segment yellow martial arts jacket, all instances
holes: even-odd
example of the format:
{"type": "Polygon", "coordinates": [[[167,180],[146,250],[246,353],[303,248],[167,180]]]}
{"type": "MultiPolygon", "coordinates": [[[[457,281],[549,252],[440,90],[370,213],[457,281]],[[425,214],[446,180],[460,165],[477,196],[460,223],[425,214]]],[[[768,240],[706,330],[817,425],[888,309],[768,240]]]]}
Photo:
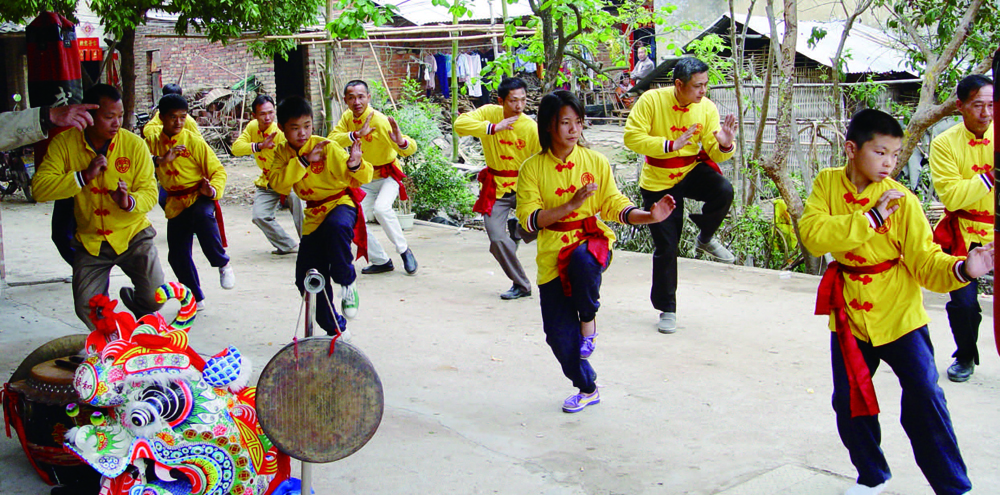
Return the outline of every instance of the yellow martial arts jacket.
{"type": "Polygon", "coordinates": [[[305,165],[300,158],[308,155],[318,143],[327,140],[320,136],[312,136],[298,152],[286,143],[275,149],[275,168],[271,170],[270,180],[272,189],[282,194],[286,194],[293,189],[298,197],[307,202],[302,230],[302,235],[307,235],[316,230],[329,212],[338,205],[348,205],[360,207],[348,194],[340,195],[348,188],[358,188],[363,184],[372,181],[373,167],[365,158],[357,170],[352,171],[347,168],[347,162],[350,156],[345,150],[332,143],[325,146],[326,160],[305,165]]]}
{"type": "MultiPolygon", "coordinates": [[[[492,104],[482,106],[474,111],[462,114],[455,120],[454,128],[460,136],[474,136],[481,140],[487,166],[492,169],[502,171],[516,171],[527,159],[541,150],[538,139],[537,123],[523,113],[514,124],[512,129],[494,133],[494,126],[504,119],[502,106],[492,104]]],[[[509,192],[516,191],[518,178],[510,177],[494,176],[496,187],[496,198],[500,198],[509,192]]]]}
{"type": "Polygon", "coordinates": [[[391,126],[387,117],[381,113],[368,106],[360,118],[354,118],[352,111],[348,110],[343,113],[341,118],[333,130],[329,133],[328,137],[337,147],[346,148],[351,146],[355,140],[353,132],[362,128],[368,116],[374,114],[369,125],[374,130],[362,139],[362,151],[364,159],[376,167],[392,163],[400,155],[407,157],[417,152],[417,144],[408,136],[403,136],[406,141],[406,147],[400,147],[390,138],[391,126]]]}
{"type": "Polygon", "coordinates": [[[253,119],[247,126],[232,147],[233,156],[244,156],[253,154],[257,165],[261,169],[261,173],[253,184],[260,188],[267,188],[269,184],[268,177],[274,165],[274,158],[275,150],[286,142],[285,136],[275,123],[270,124],[266,130],[261,131],[259,122],[253,119]],[[263,142],[266,136],[272,133],[277,133],[273,140],[275,148],[258,150],[255,144],[263,142]]]}
{"type": "MultiPolygon", "coordinates": [[[[577,145],[564,162],[548,152],[536,154],[528,159],[521,167],[518,186],[516,215],[521,225],[530,232],[539,231],[535,222],[538,211],[557,207],[569,201],[580,187],[595,182],[599,187],[596,193],[585,201],[582,206],[559,222],[577,221],[599,214],[600,219],[626,223],[629,212],[635,208],[631,201],[619,191],[607,159],[602,154],[577,145]]],[[[561,249],[576,242],[578,231],[564,232],[547,229],[542,229],[537,238],[537,284],[541,285],[558,277],[557,258],[561,249]]],[[[602,220],[598,220],[598,226],[608,240],[608,248],[612,250],[615,239],[614,233],[602,220]]]]}
{"type": "MultiPolygon", "coordinates": [[[[930,156],[930,168],[934,185],[939,198],[948,211],[963,210],[972,214],[993,217],[995,209],[992,191],[994,162],[994,124],[991,124],[983,139],[979,140],[965,127],[964,123],[958,123],[936,137],[932,142],[930,156]]],[[[964,218],[958,220],[965,247],[974,242],[984,245],[994,240],[993,225],[964,218]]]]}
{"type": "Polygon", "coordinates": [[[227,173],[214,152],[200,135],[184,129],[179,133],[171,138],[162,133],[152,138],[146,137],[146,143],[153,155],[164,157],[172,146],[183,145],[186,149],[173,162],[156,167],[156,175],[161,185],[169,194],[164,210],[167,219],[172,219],[194,203],[202,194],[195,188],[203,178],[207,178],[215,191],[215,197],[209,198],[216,201],[222,198],[227,181],[227,173]]]}
{"type": "Polygon", "coordinates": [[[108,167],[88,184],[83,183],[82,173],[97,154],[86,141],[83,132],[71,127],[51,140],[45,157],[35,173],[32,185],[35,199],[42,202],[74,197],[74,215],[77,225],[75,237],[91,255],[98,256],[102,242],[107,241],[117,254],[126,251],[129,243],[136,234],[151,225],[146,215],[157,202],[157,190],[151,157],[141,138],[131,132],[119,130],[111,141],[106,155],[108,167]],[[122,210],[111,197],[109,192],[116,190],[120,179],[124,180],[134,201],[131,211],[122,210]]]}
{"type": "MultiPolygon", "coordinates": [[[[699,102],[681,108],[676,99],[674,86],[645,92],[633,106],[628,116],[624,136],[624,145],[637,153],[656,159],[694,156],[703,150],[716,164],[728,160],[733,154],[735,147],[725,152],[721,151],[714,133],[721,128],[718,110],[714,103],[706,97],[699,102]],[[665,151],[666,142],[676,140],[694,124],[702,124],[701,130],[695,134],[684,148],[670,152],[665,151]]],[[[671,188],[683,179],[698,163],[694,162],[682,168],[661,168],[644,163],[640,176],[639,187],[652,191],[661,191],[671,188]]]]}
{"type": "MultiPolygon", "coordinates": [[[[146,124],[143,129],[143,139],[149,139],[162,133],[163,123],[159,116],[158,110],[156,110],[150,120],[146,124]]],[[[200,136],[200,130],[195,119],[188,113],[185,120],[184,128],[200,136]]]]}
{"type": "MultiPolygon", "coordinates": [[[[966,285],[959,272],[958,263],[964,258],[947,255],[932,240],[931,228],[921,208],[919,198],[892,178],[869,184],[861,194],[852,183],[842,167],[821,170],[814,181],[812,192],[806,202],[804,213],[799,223],[803,243],[810,252],[817,256],[830,252],[839,263],[848,266],[870,266],[897,259],[899,263],[883,272],[870,275],[844,274],[844,299],[852,333],[858,338],[877,346],[892,342],[930,321],[923,305],[921,286],[936,292],[948,292],[966,285]],[[870,212],[879,198],[890,189],[902,191],[907,195],[898,201],[901,206],[884,221],[870,212]]],[[[836,331],[832,314],[829,329],[836,331]]]]}

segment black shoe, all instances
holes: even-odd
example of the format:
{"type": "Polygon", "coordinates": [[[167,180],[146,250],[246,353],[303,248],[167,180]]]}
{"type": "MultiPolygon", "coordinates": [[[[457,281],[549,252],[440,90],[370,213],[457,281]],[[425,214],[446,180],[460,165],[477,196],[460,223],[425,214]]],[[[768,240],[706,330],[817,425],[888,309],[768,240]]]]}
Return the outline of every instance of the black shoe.
{"type": "Polygon", "coordinates": [[[401,254],[402,259],[404,264],[404,269],[408,275],[412,275],[416,273],[418,269],[418,264],[411,250],[409,248],[401,254]]]}
{"type": "Polygon", "coordinates": [[[500,298],[504,300],[511,300],[531,296],[531,291],[523,288],[517,285],[513,285],[509,290],[501,294],[500,298]]]}
{"type": "Polygon", "coordinates": [[[372,264],[362,269],[362,274],[376,274],[390,272],[394,270],[393,262],[390,260],[385,263],[380,265],[372,264]]]}
{"type": "Polygon", "coordinates": [[[972,360],[964,361],[957,358],[949,368],[948,367],[947,374],[950,381],[957,382],[965,382],[970,378],[974,371],[975,366],[972,360]]]}

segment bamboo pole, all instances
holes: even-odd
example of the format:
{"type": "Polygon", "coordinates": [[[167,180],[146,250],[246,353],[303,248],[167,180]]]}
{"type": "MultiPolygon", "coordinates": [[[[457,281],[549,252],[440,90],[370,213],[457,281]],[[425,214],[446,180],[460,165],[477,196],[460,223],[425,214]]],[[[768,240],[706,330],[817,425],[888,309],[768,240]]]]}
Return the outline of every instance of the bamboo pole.
{"type": "MultiPolygon", "coordinates": [[[[459,158],[459,137],[454,125],[457,118],[458,87],[457,76],[458,38],[452,38],[452,62],[451,85],[451,97],[452,103],[451,108],[452,140],[452,162],[458,162],[459,158]]],[[[459,17],[457,13],[453,15],[453,25],[459,25],[459,17]]],[[[461,0],[454,0],[456,3],[461,0]]]]}
{"type": "MultiPolygon", "coordinates": [[[[356,39],[326,40],[308,41],[300,43],[303,45],[320,45],[334,43],[338,42],[346,44],[351,43],[371,43],[375,42],[384,43],[415,43],[449,41],[465,41],[503,37],[503,33],[498,32],[493,34],[452,37],[412,38],[392,39],[387,38],[355,40],[356,39]]],[[[530,36],[534,34],[534,30],[518,31],[516,35],[530,36]]]]}
{"type": "MultiPolygon", "coordinates": [[[[504,32],[503,26],[475,25],[443,25],[439,26],[373,27],[365,30],[369,34],[391,34],[395,33],[406,34],[423,34],[438,33],[472,31],[475,32],[504,32]]],[[[295,39],[322,39],[326,36],[321,32],[313,33],[298,33],[294,35],[273,35],[262,37],[266,40],[295,39]]],[[[150,35],[150,37],[182,37],[179,35],[150,35]]]]}
{"type": "Polygon", "coordinates": [[[383,84],[385,88],[391,103],[394,109],[397,109],[397,106],[395,102],[393,97],[383,70],[382,65],[376,52],[373,44],[369,42],[369,46],[376,62],[379,73],[383,84]]]}

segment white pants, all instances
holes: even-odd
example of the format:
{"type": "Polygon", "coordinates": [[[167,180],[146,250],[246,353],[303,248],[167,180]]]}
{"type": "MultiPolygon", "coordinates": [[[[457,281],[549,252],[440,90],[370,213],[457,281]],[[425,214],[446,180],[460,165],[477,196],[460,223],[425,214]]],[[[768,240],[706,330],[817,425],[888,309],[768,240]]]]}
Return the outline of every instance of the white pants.
{"type": "MultiPolygon", "coordinates": [[[[408,246],[392,204],[399,195],[399,185],[393,178],[379,178],[361,186],[366,195],[362,202],[362,208],[367,222],[376,219],[383,229],[390,242],[394,244],[397,254],[405,252],[408,246]]],[[[372,232],[370,227],[366,224],[368,235],[368,253],[369,261],[373,264],[379,265],[387,263],[390,259],[388,255],[372,232]]]]}

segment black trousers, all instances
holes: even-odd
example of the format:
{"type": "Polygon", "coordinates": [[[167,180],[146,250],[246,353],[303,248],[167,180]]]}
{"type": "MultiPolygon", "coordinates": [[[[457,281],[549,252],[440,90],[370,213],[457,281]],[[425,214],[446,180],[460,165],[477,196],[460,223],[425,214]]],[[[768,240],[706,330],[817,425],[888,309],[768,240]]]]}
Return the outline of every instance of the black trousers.
{"type": "Polygon", "coordinates": [[[676,312],[677,266],[678,245],[683,226],[684,202],[686,198],[704,202],[702,213],[690,215],[691,220],[700,228],[700,237],[704,239],[711,238],[721,225],[731,206],[734,194],[732,185],[726,178],[704,163],[699,163],[678,183],[670,189],[655,191],[640,189],[643,200],[643,206],[647,209],[668,193],[676,200],[676,208],[666,220],[648,226],[654,243],[652,284],[650,297],[653,307],[662,312],[676,312]]]}

